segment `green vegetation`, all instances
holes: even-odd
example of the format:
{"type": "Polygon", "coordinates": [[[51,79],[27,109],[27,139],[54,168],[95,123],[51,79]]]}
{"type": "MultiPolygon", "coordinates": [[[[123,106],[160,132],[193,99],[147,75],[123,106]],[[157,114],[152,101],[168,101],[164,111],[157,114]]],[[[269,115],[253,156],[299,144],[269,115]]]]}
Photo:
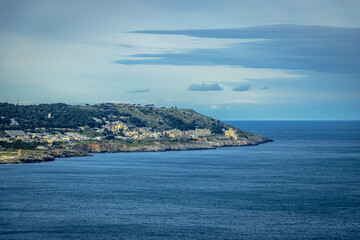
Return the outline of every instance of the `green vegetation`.
{"type": "Polygon", "coordinates": [[[84,109],[79,106],[71,106],[63,103],[53,104],[25,105],[18,105],[6,103],[0,103],[0,117],[2,117],[0,124],[1,129],[33,129],[37,127],[54,128],[75,128],[87,125],[91,127],[99,126],[99,124],[90,117],[101,117],[102,113],[88,109],[84,109]],[[11,120],[9,119],[13,119],[20,125],[10,125],[5,123],[11,120]],[[50,113],[52,117],[48,117],[50,113]]]}
{"type": "Polygon", "coordinates": [[[89,126],[85,126],[83,131],[81,131],[81,134],[85,135],[85,136],[93,138],[99,136],[100,136],[100,134],[96,132],[91,128],[89,126]]]}
{"type": "Polygon", "coordinates": [[[35,149],[36,147],[40,145],[39,142],[33,142],[31,143],[18,140],[10,142],[3,141],[0,141],[0,148],[2,148],[12,150],[22,149],[31,150],[35,149]]]}
{"type": "MultiPolygon", "coordinates": [[[[51,104],[27,105],[18,105],[7,103],[0,103],[0,130],[15,129],[53,128],[76,128],[86,126],[90,128],[99,127],[105,124],[105,121],[120,121],[130,126],[137,127],[149,127],[156,130],[167,130],[171,129],[190,130],[197,128],[208,128],[214,133],[222,134],[224,129],[228,129],[232,126],[230,126],[210,117],[205,116],[190,109],[166,108],[160,108],[139,106],[120,104],[101,104],[81,106],[79,105],[68,105],[63,103],[51,104]],[[11,124],[11,119],[15,120],[18,124],[11,124]]],[[[97,134],[87,129],[84,133],[88,136],[93,136],[97,134]]],[[[237,129],[238,133],[246,135],[247,133],[237,129]]]]}

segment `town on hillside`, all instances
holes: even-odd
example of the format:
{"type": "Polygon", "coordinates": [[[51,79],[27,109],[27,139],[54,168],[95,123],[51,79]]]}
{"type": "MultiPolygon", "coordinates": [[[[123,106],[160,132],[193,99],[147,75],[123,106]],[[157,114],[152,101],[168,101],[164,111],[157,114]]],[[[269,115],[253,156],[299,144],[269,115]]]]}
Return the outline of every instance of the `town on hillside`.
{"type": "MultiPolygon", "coordinates": [[[[74,143],[85,142],[122,141],[131,141],[135,140],[140,141],[166,140],[171,141],[192,141],[205,143],[210,139],[227,140],[225,139],[238,140],[238,135],[235,129],[229,128],[222,128],[221,131],[213,132],[208,128],[194,127],[194,129],[184,129],[172,128],[162,129],[158,127],[144,126],[137,125],[138,120],[131,122],[127,120],[134,117],[124,114],[115,117],[111,115],[108,117],[90,116],[86,116],[96,124],[73,127],[61,127],[57,126],[43,127],[37,127],[25,129],[21,129],[21,125],[18,122],[20,118],[10,118],[7,116],[0,116],[1,123],[3,128],[0,132],[0,150],[5,150],[13,143],[17,143],[23,146],[30,145],[36,149],[50,149],[62,146],[69,146],[74,143]]],[[[57,117],[55,113],[49,112],[42,115],[41,121],[46,123],[46,121],[50,122],[57,117]]],[[[112,107],[113,105],[107,104],[99,107],[112,107]]],[[[153,105],[145,105],[148,109],[153,107],[153,105]]],[[[178,111],[174,106],[173,110],[178,111]]],[[[180,121],[175,119],[177,124],[180,121]]]]}
{"type": "Polygon", "coordinates": [[[67,143],[70,144],[76,142],[90,141],[119,140],[160,140],[164,139],[169,140],[196,140],[200,142],[206,142],[208,137],[215,137],[218,139],[232,139],[237,140],[238,136],[233,129],[225,130],[223,135],[213,134],[210,129],[204,128],[197,128],[194,130],[183,131],[178,129],[174,129],[161,131],[157,131],[153,129],[144,127],[131,127],[119,121],[113,122],[106,121],[106,124],[99,128],[94,128],[92,129],[87,126],[81,127],[77,129],[59,128],[36,128],[33,130],[23,131],[25,130],[5,130],[0,137],[0,141],[8,142],[19,141],[31,143],[35,142],[42,143],[37,148],[51,147],[55,145],[67,143]]]}

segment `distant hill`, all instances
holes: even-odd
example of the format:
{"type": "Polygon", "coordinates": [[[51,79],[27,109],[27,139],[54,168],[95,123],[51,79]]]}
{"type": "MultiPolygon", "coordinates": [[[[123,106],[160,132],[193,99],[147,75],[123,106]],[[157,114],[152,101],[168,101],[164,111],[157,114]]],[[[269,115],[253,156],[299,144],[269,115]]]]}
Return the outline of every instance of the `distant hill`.
{"type": "Polygon", "coordinates": [[[159,108],[152,106],[143,106],[127,104],[113,104],[109,103],[105,104],[85,105],[70,105],[62,103],[50,104],[26,105],[19,105],[7,103],[0,103],[0,130],[13,129],[32,129],[41,127],[50,128],[76,128],[84,126],[88,126],[92,128],[101,126],[107,121],[120,121],[125,123],[131,127],[150,127],[157,130],[179,129],[182,130],[192,130],[196,128],[208,128],[214,133],[222,134],[224,129],[235,128],[238,134],[245,137],[253,134],[245,132],[237,128],[233,127],[213,118],[198,113],[191,109],[165,108],[159,108]]]}

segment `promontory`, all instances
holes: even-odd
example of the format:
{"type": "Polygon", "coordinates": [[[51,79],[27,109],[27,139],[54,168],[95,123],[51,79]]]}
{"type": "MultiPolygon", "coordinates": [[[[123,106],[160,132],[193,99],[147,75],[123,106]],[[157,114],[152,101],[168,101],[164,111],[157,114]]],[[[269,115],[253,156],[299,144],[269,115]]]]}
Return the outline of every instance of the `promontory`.
{"type": "Polygon", "coordinates": [[[105,103],[90,105],[69,105],[64,103],[29,105],[22,105],[7,103],[0,103],[0,163],[30,163],[56,160],[54,158],[81,156],[91,153],[110,152],[142,152],[211,149],[226,146],[240,146],[255,145],[272,141],[267,137],[244,131],[215,119],[198,113],[191,109],[156,107],[152,104],[141,105],[137,104],[113,103],[105,103]]]}

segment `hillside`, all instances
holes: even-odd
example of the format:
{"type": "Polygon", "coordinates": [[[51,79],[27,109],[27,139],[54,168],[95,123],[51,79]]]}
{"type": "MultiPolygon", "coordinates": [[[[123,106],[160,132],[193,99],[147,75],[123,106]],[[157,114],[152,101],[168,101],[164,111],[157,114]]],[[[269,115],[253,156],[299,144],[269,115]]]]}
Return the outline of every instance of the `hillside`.
{"type": "Polygon", "coordinates": [[[256,145],[272,141],[266,137],[242,131],[242,130],[228,125],[220,121],[198,113],[192,109],[164,108],[157,108],[152,105],[141,106],[132,104],[121,104],[69,105],[61,103],[53,104],[25,105],[18,105],[6,103],[0,103],[0,163],[30,163],[48,161],[52,161],[56,158],[82,156],[92,153],[111,152],[145,152],[211,149],[228,146],[245,146],[256,145]]]}
{"type": "Polygon", "coordinates": [[[132,127],[147,127],[161,131],[173,129],[186,130],[192,130],[196,128],[209,128],[213,133],[222,134],[224,129],[234,128],[241,137],[252,136],[253,134],[245,132],[237,128],[228,125],[218,120],[202,115],[191,109],[165,108],[159,108],[152,106],[144,106],[125,104],[113,104],[79,105],[69,105],[61,103],[53,104],[25,105],[18,105],[7,103],[0,103],[0,130],[15,129],[32,129],[44,127],[45,128],[76,128],[85,126],[94,127],[99,127],[105,124],[105,121],[120,121],[132,127]]]}

